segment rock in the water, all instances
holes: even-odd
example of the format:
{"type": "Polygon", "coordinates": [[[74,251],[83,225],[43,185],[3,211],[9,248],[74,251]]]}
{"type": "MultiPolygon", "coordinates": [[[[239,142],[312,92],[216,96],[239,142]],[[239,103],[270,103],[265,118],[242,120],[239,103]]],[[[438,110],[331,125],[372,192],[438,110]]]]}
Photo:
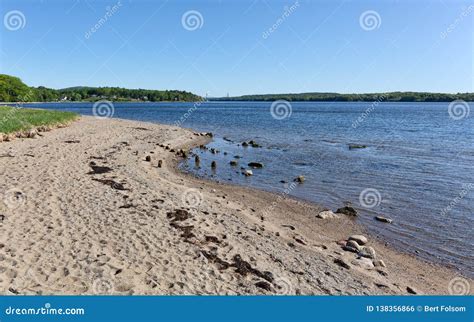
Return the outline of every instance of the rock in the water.
{"type": "Polygon", "coordinates": [[[384,267],[385,269],[386,265],[385,262],[382,260],[374,260],[373,262],[374,266],[379,267],[384,267]]]}
{"type": "Polygon", "coordinates": [[[212,161],[211,164],[211,168],[215,169],[217,166],[217,165],[216,161],[212,161]]]}
{"type": "Polygon", "coordinates": [[[349,149],[349,150],[358,149],[363,149],[368,147],[366,145],[354,144],[350,144],[348,145],[349,149]]]}
{"type": "Polygon", "coordinates": [[[252,170],[244,170],[242,173],[246,176],[252,176],[253,174],[252,170]]]}
{"type": "Polygon", "coordinates": [[[242,145],[244,147],[248,147],[249,144],[247,142],[243,142],[242,145]]]}
{"type": "Polygon", "coordinates": [[[338,218],[340,217],[331,211],[329,210],[326,211],[323,211],[316,215],[317,218],[324,219],[329,219],[338,218]]]}
{"type": "Polygon", "coordinates": [[[392,219],[381,216],[377,216],[374,218],[378,221],[388,223],[392,223],[393,221],[392,219]]]}
{"type": "Polygon", "coordinates": [[[229,162],[231,166],[237,166],[238,164],[238,162],[234,160],[232,160],[229,162]]]}
{"type": "Polygon", "coordinates": [[[360,256],[372,259],[376,259],[376,254],[375,250],[371,247],[367,246],[360,248],[359,254],[360,256]]]}
{"type": "Polygon", "coordinates": [[[200,162],[200,158],[197,154],[195,157],[195,164],[199,164],[200,162]]]}
{"type": "Polygon", "coordinates": [[[358,244],[361,245],[365,245],[368,241],[367,237],[366,237],[362,235],[353,235],[349,237],[349,240],[353,240],[354,241],[358,244]]]}
{"type": "Polygon", "coordinates": [[[303,183],[305,181],[305,177],[303,176],[299,176],[293,180],[296,182],[301,183],[303,183]]]}
{"type": "Polygon", "coordinates": [[[247,164],[249,165],[247,166],[254,168],[263,168],[263,163],[257,162],[251,162],[247,164]]]}
{"type": "Polygon", "coordinates": [[[345,207],[340,208],[336,210],[336,213],[341,213],[350,216],[357,216],[357,212],[354,208],[349,206],[345,206],[345,207]]]}

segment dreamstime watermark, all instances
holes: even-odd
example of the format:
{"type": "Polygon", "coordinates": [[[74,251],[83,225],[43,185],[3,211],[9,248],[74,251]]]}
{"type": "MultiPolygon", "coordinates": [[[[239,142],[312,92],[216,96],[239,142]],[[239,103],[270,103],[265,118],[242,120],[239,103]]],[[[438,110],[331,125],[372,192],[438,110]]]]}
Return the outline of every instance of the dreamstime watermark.
{"type": "Polygon", "coordinates": [[[469,184],[464,185],[463,189],[460,192],[445,208],[441,211],[440,215],[443,216],[447,215],[473,188],[474,190],[474,185],[473,183],[469,183],[469,184]]]}
{"type": "Polygon", "coordinates": [[[295,292],[292,284],[289,279],[281,277],[277,277],[273,282],[276,288],[276,291],[278,295],[293,295],[295,292]]]}
{"type": "Polygon", "coordinates": [[[372,31],[376,29],[380,28],[382,21],[380,14],[376,11],[372,10],[367,10],[360,15],[359,19],[359,23],[361,28],[366,31],[372,31]]]}
{"type": "Polygon", "coordinates": [[[111,279],[103,277],[98,277],[93,280],[92,285],[92,290],[94,294],[101,295],[108,295],[113,294],[115,289],[113,281],[111,279]]]}
{"type": "Polygon", "coordinates": [[[9,316],[20,315],[85,315],[85,308],[53,308],[50,303],[45,303],[44,307],[14,307],[10,306],[5,309],[5,315],[9,316]]]}
{"type": "Polygon", "coordinates": [[[358,127],[366,120],[369,116],[378,106],[381,103],[386,99],[386,95],[379,95],[381,96],[377,96],[377,99],[371,103],[371,105],[355,120],[352,124],[352,128],[356,129],[358,127]]]}
{"type": "Polygon", "coordinates": [[[182,201],[185,206],[192,208],[196,208],[200,206],[203,201],[203,195],[199,190],[191,188],[192,189],[188,189],[183,193],[182,197],[182,201]]]}
{"type": "Polygon", "coordinates": [[[16,188],[14,188],[7,190],[3,195],[3,201],[6,206],[10,209],[12,210],[17,209],[26,203],[27,199],[26,195],[20,190],[16,188]]]}
{"type": "Polygon", "coordinates": [[[276,207],[277,207],[278,203],[285,199],[298,185],[298,183],[296,182],[291,182],[293,183],[285,184],[285,188],[284,191],[279,194],[278,195],[275,201],[272,202],[269,206],[264,209],[263,209],[262,213],[265,215],[271,215],[271,214],[276,207]]]}
{"type": "Polygon", "coordinates": [[[441,39],[443,39],[447,38],[448,34],[449,34],[455,30],[461,22],[462,23],[474,10],[474,5],[470,5],[468,8],[464,7],[462,11],[450,25],[443,31],[440,34],[441,39]]]}
{"type": "MultiPolygon", "coordinates": [[[[200,101],[194,102],[193,106],[188,109],[186,113],[181,116],[179,120],[175,121],[174,124],[176,126],[181,127],[184,122],[204,103],[208,102],[207,98],[203,98],[200,101]]],[[[208,93],[206,93],[206,97],[207,97],[208,93]]]]}
{"type": "Polygon", "coordinates": [[[378,206],[379,206],[382,201],[382,197],[380,193],[377,189],[371,188],[367,188],[362,191],[359,196],[359,202],[362,207],[370,209],[374,208],[378,206]]]}
{"type": "Polygon", "coordinates": [[[203,27],[204,23],[204,19],[202,15],[199,11],[195,10],[189,10],[182,15],[181,21],[183,28],[189,31],[194,31],[203,27]]]}
{"type": "Polygon", "coordinates": [[[471,287],[470,283],[467,279],[460,277],[456,277],[452,279],[451,279],[448,285],[448,290],[450,295],[468,295],[470,292],[471,287]]]}
{"type": "Polygon", "coordinates": [[[272,103],[270,108],[270,112],[272,117],[277,120],[282,120],[291,117],[292,113],[292,107],[291,103],[285,100],[277,100],[272,103]]]}
{"type": "Polygon", "coordinates": [[[22,11],[17,10],[13,10],[8,12],[4,15],[4,25],[7,30],[14,31],[25,28],[26,24],[26,18],[22,11]]]}
{"type": "Polygon", "coordinates": [[[111,101],[105,100],[101,100],[99,101],[98,101],[93,104],[92,111],[93,115],[97,118],[102,119],[112,118],[114,114],[115,110],[114,105],[111,101]]]}
{"type": "Polygon", "coordinates": [[[282,25],[296,10],[300,5],[299,0],[297,0],[290,6],[285,6],[283,12],[280,17],[276,20],[274,24],[262,33],[262,39],[266,39],[282,25]]]}
{"type": "Polygon", "coordinates": [[[450,103],[448,107],[448,113],[450,117],[451,118],[456,121],[468,117],[470,113],[470,107],[468,103],[466,101],[462,100],[455,100],[450,103]]]}
{"type": "Polygon", "coordinates": [[[106,7],[106,13],[98,20],[94,26],[93,26],[87,31],[86,32],[84,36],[87,40],[104,25],[107,21],[113,17],[120,8],[122,5],[121,1],[119,0],[115,5],[106,7]]]}

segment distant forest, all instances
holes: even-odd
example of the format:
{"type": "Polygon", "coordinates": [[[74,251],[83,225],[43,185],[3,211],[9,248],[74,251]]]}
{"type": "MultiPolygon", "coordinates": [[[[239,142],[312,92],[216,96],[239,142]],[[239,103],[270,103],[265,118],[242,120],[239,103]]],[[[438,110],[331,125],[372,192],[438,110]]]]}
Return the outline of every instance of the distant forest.
{"type": "MultiPolygon", "coordinates": [[[[192,102],[204,100],[203,98],[190,92],[174,90],[164,90],[128,89],[116,87],[74,87],[62,89],[54,89],[43,87],[31,87],[25,84],[17,77],[0,74],[0,102],[44,102],[67,101],[95,101],[104,99],[114,101],[148,101],[152,102],[167,101],[185,101],[192,102]]],[[[273,101],[277,100],[298,101],[368,101],[415,102],[449,102],[455,100],[474,101],[474,93],[459,93],[455,94],[420,92],[390,92],[388,93],[350,94],[328,93],[273,94],[257,95],[249,95],[234,97],[212,98],[213,101],[273,101]]]]}
{"type": "Polygon", "coordinates": [[[387,93],[348,94],[330,93],[311,93],[289,94],[274,94],[252,95],[248,95],[233,97],[214,98],[211,100],[224,101],[273,101],[277,100],[298,101],[344,101],[348,102],[363,101],[373,101],[410,102],[449,102],[455,100],[474,101],[474,93],[464,93],[450,94],[440,93],[418,92],[391,92],[387,93]]]}
{"type": "Polygon", "coordinates": [[[43,87],[31,87],[23,83],[19,78],[3,74],[0,74],[0,102],[43,102],[66,101],[95,101],[105,99],[115,101],[149,101],[153,102],[160,101],[198,101],[203,99],[199,96],[186,91],[170,90],[160,91],[162,90],[128,89],[116,87],[76,87],[61,89],[54,89],[43,87]]]}

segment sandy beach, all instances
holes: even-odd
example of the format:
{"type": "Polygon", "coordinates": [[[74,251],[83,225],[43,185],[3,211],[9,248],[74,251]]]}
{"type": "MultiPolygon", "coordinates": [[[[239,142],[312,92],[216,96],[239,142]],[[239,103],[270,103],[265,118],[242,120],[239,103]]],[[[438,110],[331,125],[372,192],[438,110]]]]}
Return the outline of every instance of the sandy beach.
{"type": "Polygon", "coordinates": [[[82,117],[68,127],[45,132],[35,138],[22,138],[0,144],[0,293],[5,294],[188,294],[303,294],[450,294],[457,277],[472,284],[472,280],[463,278],[455,271],[429,263],[399,252],[366,234],[352,217],[338,213],[335,218],[317,218],[324,208],[280,195],[247,188],[200,180],[177,170],[180,149],[186,150],[208,142],[211,137],[182,128],[125,120],[82,117]],[[346,248],[348,237],[361,234],[367,237],[366,248],[373,248],[365,258],[346,248]]]}

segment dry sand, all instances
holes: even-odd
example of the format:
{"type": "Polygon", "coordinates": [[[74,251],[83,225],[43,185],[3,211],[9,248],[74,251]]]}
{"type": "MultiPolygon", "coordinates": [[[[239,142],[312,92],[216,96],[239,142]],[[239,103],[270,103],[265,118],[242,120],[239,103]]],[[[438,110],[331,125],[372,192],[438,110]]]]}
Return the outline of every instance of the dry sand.
{"type": "MultiPolygon", "coordinates": [[[[206,142],[210,139],[182,128],[123,120],[105,120],[84,117],[70,126],[45,133],[40,137],[0,143],[0,290],[1,294],[409,294],[408,286],[419,294],[450,294],[449,284],[458,274],[451,270],[423,262],[413,257],[398,252],[369,237],[369,244],[388,267],[372,267],[372,261],[359,259],[355,253],[344,251],[337,242],[362,231],[354,220],[343,215],[336,219],[320,219],[315,217],[323,208],[283,196],[250,189],[200,180],[176,171],[177,155],[160,146],[169,145],[173,150],[186,149],[206,142]],[[107,173],[91,174],[91,163],[113,169],[107,173]],[[158,159],[163,161],[162,168],[157,167],[158,159]],[[146,156],[151,156],[151,162],[146,162],[146,156]]],[[[473,280],[461,279],[470,286],[473,280]]]]}

